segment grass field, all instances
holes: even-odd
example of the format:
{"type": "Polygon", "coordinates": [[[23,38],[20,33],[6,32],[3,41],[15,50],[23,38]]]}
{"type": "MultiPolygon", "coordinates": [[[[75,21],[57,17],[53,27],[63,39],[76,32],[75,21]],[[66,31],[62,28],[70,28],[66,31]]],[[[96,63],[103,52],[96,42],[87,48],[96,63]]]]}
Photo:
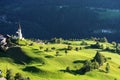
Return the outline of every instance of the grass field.
{"type": "MultiPolygon", "coordinates": [[[[86,40],[86,41],[88,45],[81,45],[79,44],[83,41],[66,41],[72,44],[70,45],[74,48],[71,50],[70,49],[66,55],[64,49],[65,47],[66,49],[68,45],[66,44],[60,43],[62,44],[50,44],[52,43],[46,44],[39,44],[28,40],[25,42],[29,43],[33,43],[32,47],[31,45],[30,47],[29,45],[12,48],[5,53],[0,52],[0,68],[3,72],[3,76],[5,76],[7,68],[8,69],[12,69],[14,75],[17,71],[18,72],[25,76],[29,76],[31,80],[115,80],[115,78],[118,80],[120,80],[120,67],[119,69],[120,63],[120,55],[118,55],[118,54],[106,51],[102,51],[101,53],[106,57],[110,57],[112,59],[107,61],[110,65],[110,72],[108,73],[105,72],[105,68],[106,64],[105,62],[104,65],[99,68],[99,69],[88,72],[84,75],[68,73],[63,71],[69,66],[71,70],[76,70],[80,69],[83,65],[82,61],[87,60],[93,59],[93,58],[95,55],[97,50],[101,50],[100,49],[84,48],[85,47],[90,45],[91,44],[95,44],[95,42],[94,41],[86,40]],[[82,47],[82,50],[76,51],[75,48],[78,47],[82,47]],[[59,51],[59,56],[56,56],[56,51],[59,51]],[[52,50],[54,49],[50,49],[54,47],[56,49],[52,50]],[[46,50],[47,47],[48,49],[48,51],[44,51],[46,50]],[[42,49],[39,48],[42,47],[42,49]]],[[[103,44],[105,46],[110,46],[112,49],[112,44],[108,43],[100,43],[103,44]]],[[[23,42],[22,44],[24,44],[23,42]]]]}

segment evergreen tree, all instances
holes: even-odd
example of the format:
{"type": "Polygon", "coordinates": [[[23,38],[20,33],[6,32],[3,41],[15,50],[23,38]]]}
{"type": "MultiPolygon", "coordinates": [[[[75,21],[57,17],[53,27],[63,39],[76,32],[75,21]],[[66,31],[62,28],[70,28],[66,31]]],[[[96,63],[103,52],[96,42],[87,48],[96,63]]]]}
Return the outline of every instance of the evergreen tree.
{"type": "Polygon", "coordinates": [[[98,51],[97,52],[94,58],[94,61],[97,61],[100,66],[104,65],[103,64],[106,60],[104,56],[98,51]]]}

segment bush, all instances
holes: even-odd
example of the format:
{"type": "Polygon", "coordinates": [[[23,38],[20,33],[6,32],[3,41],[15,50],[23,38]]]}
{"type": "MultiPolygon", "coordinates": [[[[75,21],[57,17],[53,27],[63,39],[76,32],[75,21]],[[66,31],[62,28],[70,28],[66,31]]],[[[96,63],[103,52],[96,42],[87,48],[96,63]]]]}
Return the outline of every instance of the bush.
{"type": "Polygon", "coordinates": [[[21,74],[20,73],[16,73],[14,77],[15,80],[23,80],[23,78],[21,74]]]}
{"type": "Polygon", "coordinates": [[[112,45],[115,46],[116,46],[117,43],[116,42],[112,42],[112,45]]]}
{"type": "Polygon", "coordinates": [[[118,68],[120,69],[120,65],[118,68]]]}
{"type": "Polygon", "coordinates": [[[70,66],[66,67],[66,72],[70,72],[70,67],[68,67],[70,66]]]}
{"type": "Polygon", "coordinates": [[[83,40],[82,39],[81,45],[88,45],[87,42],[86,42],[83,40]]]}
{"type": "Polygon", "coordinates": [[[68,45],[68,48],[66,49],[71,50],[74,48],[72,46],[68,45]]]}
{"type": "Polygon", "coordinates": [[[65,52],[66,56],[68,52],[66,49],[65,52]]]}
{"type": "Polygon", "coordinates": [[[58,43],[58,44],[62,43],[63,39],[61,38],[53,38],[53,40],[52,38],[50,42],[54,43],[58,43]]]}
{"type": "Polygon", "coordinates": [[[110,71],[110,66],[108,62],[106,65],[106,73],[109,73],[110,71]]]}
{"type": "Polygon", "coordinates": [[[59,52],[57,50],[56,55],[57,56],[59,56],[59,52]]]}
{"type": "Polygon", "coordinates": [[[112,60],[112,58],[111,57],[107,57],[108,60],[112,60]]]}
{"type": "Polygon", "coordinates": [[[53,47],[50,49],[54,50],[57,48],[53,47]]]}
{"type": "Polygon", "coordinates": [[[49,52],[49,48],[46,48],[45,51],[48,52],[49,52]]]}
{"type": "Polygon", "coordinates": [[[10,69],[6,71],[6,79],[9,80],[13,80],[13,74],[11,69],[10,69]]]}
{"type": "Polygon", "coordinates": [[[78,48],[81,50],[82,50],[82,47],[78,48]]]}
{"type": "Polygon", "coordinates": [[[39,48],[40,50],[43,49],[43,46],[40,46],[39,48]]]}
{"type": "Polygon", "coordinates": [[[99,67],[99,66],[98,62],[95,61],[93,62],[91,67],[93,68],[91,69],[98,69],[99,67]]]}
{"type": "Polygon", "coordinates": [[[79,48],[77,47],[74,49],[77,51],[79,51],[79,48]]]}

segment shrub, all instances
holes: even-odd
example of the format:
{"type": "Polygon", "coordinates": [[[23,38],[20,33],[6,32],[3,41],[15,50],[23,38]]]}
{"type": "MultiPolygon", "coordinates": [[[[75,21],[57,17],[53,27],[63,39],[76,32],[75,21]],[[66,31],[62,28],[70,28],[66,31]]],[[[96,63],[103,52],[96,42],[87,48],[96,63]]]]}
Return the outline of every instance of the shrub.
{"type": "Polygon", "coordinates": [[[53,40],[52,38],[50,42],[54,43],[58,43],[58,44],[62,43],[63,39],[61,38],[53,38],[53,40]]]}
{"type": "Polygon", "coordinates": [[[83,40],[82,39],[81,45],[87,45],[87,42],[86,42],[83,40]]]}
{"type": "Polygon", "coordinates": [[[68,52],[66,49],[65,52],[66,56],[68,52]]]}
{"type": "Polygon", "coordinates": [[[23,80],[23,78],[21,74],[20,73],[16,73],[14,77],[15,80],[23,80]]]}
{"type": "Polygon", "coordinates": [[[57,50],[56,55],[57,56],[59,56],[59,52],[57,50]]]}
{"type": "Polygon", "coordinates": [[[66,49],[71,50],[74,48],[72,46],[68,45],[68,48],[66,49]]]}
{"type": "Polygon", "coordinates": [[[49,50],[49,48],[46,48],[45,51],[48,52],[49,50]]]}
{"type": "Polygon", "coordinates": [[[81,50],[82,50],[82,47],[78,48],[81,50]]]}
{"type": "Polygon", "coordinates": [[[112,42],[112,45],[115,46],[116,46],[116,42],[112,42]]]}
{"type": "Polygon", "coordinates": [[[66,67],[66,72],[70,72],[70,67],[68,67],[70,66],[66,67]]]}
{"type": "Polygon", "coordinates": [[[54,50],[57,48],[53,47],[50,49],[54,50]]]}
{"type": "Polygon", "coordinates": [[[39,48],[40,50],[43,49],[43,46],[40,46],[39,48]]]}
{"type": "Polygon", "coordinates": [[[77,51],[79,51],[79,48],[77,47],[74,49],[77,51]]]}
{"type": "Polygon", "coordinates": [[[13,80],[13,74],[11,69],[10,69],[6,71],[6,79],[9,80],[13,80]]]}
{"type": "Polygon", "coordinates": [[[99,65],[97,61],[95,61],[93,62],[91,67],[93,68],[91,69],[98,69],[99,67],[99,65]]]}
{"type": "Polygon", "coordinates": [[[34,44],[35,43],[30,43],[29,46],[33,46],[34,44]]]}
{"type": "Polygon", "coordinates": [[[120,65],[118,68],[120,69],[120,65]]]}
{"type": "Polygon", "coordinates": [[[110,71],[110,66],[108,62],[106,65],[106,73],[109,73],[110,71]]]}

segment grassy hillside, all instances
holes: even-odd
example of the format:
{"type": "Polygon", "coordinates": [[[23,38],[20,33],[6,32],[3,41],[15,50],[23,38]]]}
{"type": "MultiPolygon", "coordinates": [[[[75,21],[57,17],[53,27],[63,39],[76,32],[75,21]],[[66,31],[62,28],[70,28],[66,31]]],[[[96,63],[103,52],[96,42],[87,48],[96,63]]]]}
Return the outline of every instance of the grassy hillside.
{"type": "MultiPolygon", "coordinates": [[[[14,75],[17,71],[18,72],[25,76],[29,76],[31,80],[114,80],[115,78],[118,80],[120,80],[120,59],[120,55],[107,51],[100,49],[96,49],[90,48],[88,47],[92,44],[94,44],[97,42],[90,40],[85,40],[86,43],[87,41],[87,45],[81,45],[82,41],[83,40],[75,41],[70,41],[66,40],[59,44],[55,43],[42,44],[30,41],[31,40],[25,40],[27,41],[22,41],[18,44],[23,44],[19,47],[10,48],[6,53],[0,52],[0,68],[3,72],[3,76],[5,76],[6,72],[6,69],[12,69],[14,75]],[[109,58],[105,64],[98,69],[88,72],[84,75],[77,74],[65,72],[67,66],[68,67],[69,67],[71,71],[78,70],[83,66],[85,60],[88,60],[93,59],[93,58],[98,50],[101,50],[101,55],[102,53],[105,57],[109,58]],[[104,72],[106,71],[105,69],[106,63],[108,63],[110,64],[110,72],[108,73],[104,72]],[[66,54],[64,49],[68,47],[68,44],[66,44],[67,41],[67,43],[71,44],[72,48],[73,48],[72,50],[68,50],[66,54]],[[77,48],[75,47],[82,48],[77,51],[75,49],[77,48]],[[56,53],[57,51],[59,55],[57,56],[56,57],[56,53]],[[27,45],[22,45],[25,44],[27,45]]],[[[99,43],[104,45],[104,47],[108,47],[108,45],[111,49],[115,47],[111,44],[106,42],[107,43],[101,43],[103,42],[99,43]]]]}

